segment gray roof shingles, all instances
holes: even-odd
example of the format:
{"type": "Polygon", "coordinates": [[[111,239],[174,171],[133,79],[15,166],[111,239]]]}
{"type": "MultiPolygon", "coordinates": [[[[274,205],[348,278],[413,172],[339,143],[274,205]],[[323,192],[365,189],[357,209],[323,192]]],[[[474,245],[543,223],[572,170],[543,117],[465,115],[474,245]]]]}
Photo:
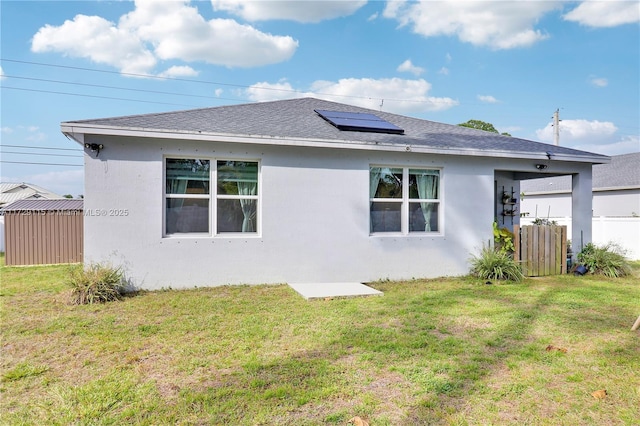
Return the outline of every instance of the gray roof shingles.
{"type": "Polygon", "coordinates": [[[601,158],[606,163],[608,157],[586,152],[459,126],[441,123],[312,98],[297,98],[288,100],[235,105],[180,111],[66,122],[61,125],[79,124],[107,126],[118,128],[154,131],[187,132],[249,136],[260,136],[270,138],[298,138],[315,140],[423,147],[437,149],[535,153],[543,155],[548,151],[558,154],[578,157],[601,158]],[[340,131],[319,116],[313,109],[372,113],[405,130],[404,135],[347,131],[340,131]]]}

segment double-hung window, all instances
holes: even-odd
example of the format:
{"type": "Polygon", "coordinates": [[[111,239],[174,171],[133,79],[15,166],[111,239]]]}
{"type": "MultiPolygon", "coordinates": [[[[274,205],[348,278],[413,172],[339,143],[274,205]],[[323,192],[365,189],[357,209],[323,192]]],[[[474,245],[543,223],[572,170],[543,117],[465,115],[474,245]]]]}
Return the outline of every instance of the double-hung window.
{"type": "Polygon", "coordinates": [[[218,160],[217,165],[217,181],[216,204],[217,233],[239,232],[246,233],[257,233],[258,182],[258,162],[230,161],[218,160]]]}
{"type": "Polygon", "coordinates": [[[165,196],[165,234],[197,234],[258,233],[258,162],[247,161],[167,158],[165,162],[165,177],[166,181],[165,196]]]}
{"type": "Polygon", "coordinates": [[[402,167],[370,167],[370,233],[440,233],[440,170],[402,167]]]}

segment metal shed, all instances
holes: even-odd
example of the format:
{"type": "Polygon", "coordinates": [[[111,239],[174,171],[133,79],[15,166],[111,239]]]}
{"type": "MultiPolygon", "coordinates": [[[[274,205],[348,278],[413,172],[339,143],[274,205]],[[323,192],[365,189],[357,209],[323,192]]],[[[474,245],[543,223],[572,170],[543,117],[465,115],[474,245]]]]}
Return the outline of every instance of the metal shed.
{"type": "Polygon", "coordinates": [[[5,219],[5,265],[25,265],[70,263],[83,262],[83,200],[67,199],[59,200],[22,200],[14,202],[2,209],[5,219]]]}

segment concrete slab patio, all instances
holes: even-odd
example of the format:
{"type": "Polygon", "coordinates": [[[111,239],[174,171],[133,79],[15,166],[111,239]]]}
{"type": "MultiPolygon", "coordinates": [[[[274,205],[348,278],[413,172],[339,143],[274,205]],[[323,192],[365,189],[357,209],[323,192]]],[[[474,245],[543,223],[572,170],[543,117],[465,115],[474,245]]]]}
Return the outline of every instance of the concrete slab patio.
{"type": "Polygon", "coordinates": [[[336,297],[353,297],[366,296],[383,295],[383,292],[374,289],[361,283],[353,282],[342,282],[340,283],[291,283],[288,285],[307,300],[331,298],[336,297]]]}

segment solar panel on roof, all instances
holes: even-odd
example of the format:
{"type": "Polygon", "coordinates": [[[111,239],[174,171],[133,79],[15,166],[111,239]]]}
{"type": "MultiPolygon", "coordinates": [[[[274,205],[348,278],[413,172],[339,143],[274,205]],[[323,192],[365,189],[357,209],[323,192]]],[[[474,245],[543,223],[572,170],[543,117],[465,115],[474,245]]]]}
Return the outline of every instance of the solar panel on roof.
{"type": "Polygon", "coordinates": [[[405,133],[403,129],[373,114],[368,113],[346,112],[341,111],[321,110],[313,110],[327,121],[340,130],[349,131],[374,132],[382,133],[401,134],[405,133]]]}

